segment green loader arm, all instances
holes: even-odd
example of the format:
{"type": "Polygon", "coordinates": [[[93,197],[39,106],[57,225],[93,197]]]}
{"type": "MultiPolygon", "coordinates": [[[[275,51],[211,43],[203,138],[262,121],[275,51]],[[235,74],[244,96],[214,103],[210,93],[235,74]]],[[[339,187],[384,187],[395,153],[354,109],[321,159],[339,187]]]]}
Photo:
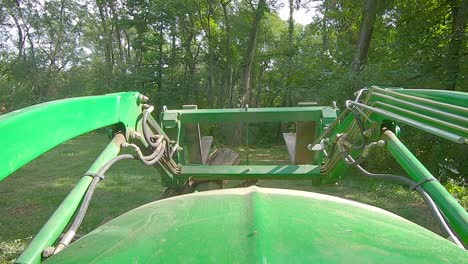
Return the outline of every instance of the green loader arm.
{"type": "Polygon", "coordinates": [[[96,96],[82,97],[49,102],[28,107],[0,116],[0,144],[2,148],[0,155],[0,180],[2,180],[32,160],[63,142],[96,129],[116,124],[120,124],[126,131],[137,130],[138,120],[142,112],[143,96],[136,92],[125,92],[96,96]]]}
{"type": "MultiPolygon", "coordinates": [[[[361,158],[366,158],[375,146],[385,147],[407,173],[405,177],[395,176],[411,187],[428,196],[424,199],[432,202],[434,211],[440,214],[464,245],[468,244],[468,215],[465,210],[403,144],[398,138],[399,132],[398,124],[408,125],[459,144],[468,144],[468,93],[428,90],[407,90],[399,88],[381,88],[376,86],[359,91],[356,99],[346,102],[347,108],[338,116],[339,111],[336,107],[317,106],[273,108],[217,109],[196,109],[166,110],[161,113],[159,125],[149,114],[148,119],[154,138],[164,137],[169,147],[164,152],[163,159],[155,166],[161,174],[163,186],[180,187],[192,180],[257,179],[311,179],[323,181],[335,180],[341,176],[348,165],[361,168],[367,176],[382,177],[364,170],[360,165],[361,158]],[[308,131],[316,136],[308,148],[315,153],[307,164],[284,165],[214,166],[190,163],[189,151],[193,142],[184,142],[184,134],[189,126],[193,128],[204,122],[281,122],[286,121],[313,123],[313,131],[308,131]]],[[[29,162],[56,146],[75,137],[102,127],[112,126],[113,139],[49,219],[17,261],[19,263],[37,263],[42,260],[41,254],[55,243],[77,211],[93,181],[93,176],[120,153],[121,147],[139,139],[143,151],[150,149],[143,122],[148,111],[147,98],[136,92],[124,92],[111,94],[60,100],[32,106],[0,116],[0,181],[4,179],[29,162]]]]}
{"type": "MultiPolygon", "coordinates": [[[[0,155],[0,181],[5,178],[32,160],[56,146],[72,138],[105,126],[116,125],[115,129],[125,131],[128,139],[129,132],[140,130],[141,125],[138,121],[141,117],[143,103],[145,98],[137,92],[125,92],[96,96],[84,97],[54,101],[32,106],[0,116],[0,144],[2,148],[0,155]]],[[[17,261],[19,263],[40,263],[42,251],[53,244],[65,228],[77,209],[92,180],[92,176],[85,176],[95,174],[106,162],[119,155],[121,143],[126,141],[125,137],[117,136],[110,143],[69,194],[42,228],[17,261]]]]}
{"type": "MultiPolygon", "coordinates": [[[[436,205],[442,212],[449,224],[456,232],[465,245],[468,244],[468,215],[466,211],[454,198],[397,137],[400,132],[398,124],[405,124],[434,135],[441,137],[458,144],[468,144],[468,93],[439,90],[411,90],[399,88],[383,88],[375,86],[359,91],[357,98],[353,101],[347,101],[347,108],[343,113],[315,142],[317,149],[325,150],[328,155],[321,169],[326,179],[335,179],[341,176],[346,166],[342,152],[339,148],[340,143],[347,142],[359,141],[362,133],[368,142],[383,140],[383,144],[389,152],[407,173],[407,177],[416,183],[411,188],[421,187],[433,200],[436,205]],[[356,115],[362,120],[364,130],[361,134],[356,115]]],[[[370,150],[371,143],[366,145],[370,148],[358,151],[350,150],[357,156],[370,150]]]]}

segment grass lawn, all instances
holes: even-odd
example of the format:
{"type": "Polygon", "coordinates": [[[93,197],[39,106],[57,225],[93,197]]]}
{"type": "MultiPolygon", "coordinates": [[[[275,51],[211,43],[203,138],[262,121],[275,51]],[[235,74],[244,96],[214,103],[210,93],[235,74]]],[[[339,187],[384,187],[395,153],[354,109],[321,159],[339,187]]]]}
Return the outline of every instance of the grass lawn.
{"type": "MultiPolygon", "coordinates": [[[[67,142],[38,158],[0,183],[0,263],[4,263],[16,257],[30,240],[39,230],[107,144],[107,135],[91,133],[67,142]]],[[[141,205],[158,199],[163,190],[159,177],[155,169],[143,165],[136,161],[122,161],[111,168],[106,177],[98,186],[85,219],[79,230],[80,235],[84,234],[121,214],[141,205]]],[[[310,181],[259,181],[258,186],[294,189],[317,192],[347,198],[386,209],[438,233],[439,231],[424,203],[415,192],[409,191],[399,186],[389,185],[379,181],[356,176],[347,176],[336,184],[312,186],[310,181]]],[[[241,146],[237,150],[241,155],[244,164],[248,151],[250,164],[288,163],[289,159],[284,145],[262,149],[247,149],[241,146]]]]}

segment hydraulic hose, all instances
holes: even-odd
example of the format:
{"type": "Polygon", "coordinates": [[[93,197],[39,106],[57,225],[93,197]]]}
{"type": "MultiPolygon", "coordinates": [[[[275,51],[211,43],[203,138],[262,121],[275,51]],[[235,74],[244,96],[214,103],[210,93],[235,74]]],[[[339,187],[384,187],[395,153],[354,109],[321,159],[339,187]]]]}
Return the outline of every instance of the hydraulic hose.
{"type": "Polygon", "coordinates": [[[352,148],[355,149],[362,149],[366,146],[367,142],[367,138],[364,134],[365,130],[364,124],[359,115],[354,109],[351,109],[351,111],[358,125],[360,132],[361,140],[361,144],[359,145],[353,145],[352,148]]]}
{"type": "Polygon", "coordinates": [[[343,152],[343,156],[345,161],[350,164],[356,167],[360,171],[362,175],[373,178],[386,180],[394,182],[401,185],[406,186],[417,191],[422,197],[445,236],[449,236],[453,241],[456,245],[463,249],[465,249],[463,245],[458,238],[450,228],[446,222],[445,218],[444,218],[439,209],[432,199],[427,193],[419,184],[412,180],[406,177],[397,175],[389,174],[377,174],[369,172],[359,165],[355,164],[355,160],[346,152],[343,152]]]}
{"type": "Polygon", "coordinates": [[[157,142],[153,142],[149,133],[150,129],[147,122],[148,116],[154,109],[154,107],[152,106],[150,106],[144,111],[142,121],[142,125],[144,137],[148,144],[153,147],[157,147],[157,142]]]}
{"type": "Polygon", "coordinates": [[[153,153],[147,156],[144,156],[138,146],[134,144],[124,143],[123,142],[122,147],[131,147],[136,151],[140,161],[146,165],[153,165],[157,163],[162,157],[166,149],[166,146],[164,140],[163,142],[163,137],[160,137],[157,142],[157,146],[153,153]]]}
{"type": "Polygon", "coordinates": [[[464,245],[461,242],[455,234],[448,225],[444,217],[441,213],[439,209],[433,200],[429,195],[421,186],[417,186],[415,189],[422,197],[429,208],[433,216],[436,220],[441,230],[446,236],[451,238],[455,244],[459,246],[460,248],[465,249],[464,245]]]}
{"type": "Polygon", "coordinates": [[[95,175],[90,185],[82,202],[79,210],[69,230],[65,234],[57,247],[54,252],[55,255],[62,250],[71,243],[72,240],[75,236],[77,231],[83,220],[88,208],[95,189],[100,180],[103,179],[104,175],[110,167],[119,161],[127,159],[134,159],[134,156],[127,154],[122,154],[124,155],[119,155],[114,158],[103,165],[95,175]]]}
{"type": "MultiPolygon", "coordinates": [[[[359,145],[353,145],[352,148],[355,149],[362,149],[366,146],[367,142],[367,138],[364,134],[365,132],[365,128],[364,123],[361,118],[359,113],[356,110],[354,105],[351,105],[351,100],[350,102],[349,100],[345,102],[347,109],[351,111],[360,131],[361,140],[361,144],[359,145]]],[[[362,92],[361,90],[359,96],[360,96],[362,92]]]]}
{"type": "Polygon", "coordinates": [[[356,166],[361,164],[365,159],[361,154],[358,158],[352,161],[347,160],[349,159],[344,159],[345,163],[350,166],[356,166]]]}
{"type": "MultiPolygon", "coordinates": [[[[104,177],[104,175],[110,167],[120,160],[129,159],[135,159],[134,155],[127,154],[123,154],[117,156],[103,165],[95,175],[89,175],[94,177],[89,186],[84,197],[79,210],[70,228],[65,234],[58,245],[55,249],[53,254],[56,254],[69,245],[74,237],[85,216],[95,190],[98,184],[104,177]]],[[[151,105],[144,111],[142,120],[143,134],[146,141],[152,149],[153,151],[149,156],[145,156],[137,145],[124,142],[121,146],[124,147],[132,147],[137,153],[139,160],[146,165],[153,165],[161,161],[162,158],[166,151],[166,143],[164,135],[157,135],[157,140],[154,140],[154,136],[149,127],[148,122],[148,115],[155,109],[151,105]]]]}

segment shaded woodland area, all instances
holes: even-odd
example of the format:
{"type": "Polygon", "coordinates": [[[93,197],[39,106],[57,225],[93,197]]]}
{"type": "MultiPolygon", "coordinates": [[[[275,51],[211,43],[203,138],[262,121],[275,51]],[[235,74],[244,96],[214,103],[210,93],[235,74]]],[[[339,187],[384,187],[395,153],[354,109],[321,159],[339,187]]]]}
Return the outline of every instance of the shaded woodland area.
{"type": "MultiPolygon", "coordinates": [[[[467,34],[468,0],[325,0],[321,1],[301,0],[80,0],[0,0],[0,112],[6,112],[33,104],[61,98],[134,90],[149,95],[155,105],[173,108],[186,104],[196,104],[201,108],[218,108],[252,106],[294,106],[300,101],[314,101],[329,105],[335,99],[340,106],[345,98],[351,98],[356,90],[369,85],[396,86],[408,88],[425,88],[467,91],[468,64],[467,34]],[[293,15],[299,8],[313,9],[317,12],[309,12],[313,19],[309,25],[294,24],[293,15]],[[281,20],[278,15],[279,8],[288,8],[290,16],[288,21],[281,20]]],[[[416,153],[423,156],[434,173],[440,175],[444,173],[464,183],[463,173],[468,171],[466,147],[453,147],[439,139],[409,131],[414,140],[408,142],[416,153]]]]}
{"type": "Polygon", "coordinates": [[[176,0],[172,1],[154,0],[57,0],[37,1],[2,0],[0,15],[1,26],[0,67],[0,102],[5,111],[54,99],[127,90],[136,90],[147,94],[156,101],[173,106],[184,104],[197,104],[201,107],[234,107],[245,104],[256,106],[276,106],[295,105],[298,101],[309,99],[328,104],[333,100],[340,101],[362,86],[374,84],[415,88],[466,90],[467,56],[466,42],[467,0],[384,0],[368,0],[364,1],[334,0],[317,1],[297,0],[274,1],[270,0],[176,0]],[[315,12],[308,13],[313,17],[312,23],[305,26],[293,22],[292,16],[298,8],[310,8],[318,5],[315,12]],[[277,14],[280,7],[289,9],[290,21],[282,21],[277,14]]]}

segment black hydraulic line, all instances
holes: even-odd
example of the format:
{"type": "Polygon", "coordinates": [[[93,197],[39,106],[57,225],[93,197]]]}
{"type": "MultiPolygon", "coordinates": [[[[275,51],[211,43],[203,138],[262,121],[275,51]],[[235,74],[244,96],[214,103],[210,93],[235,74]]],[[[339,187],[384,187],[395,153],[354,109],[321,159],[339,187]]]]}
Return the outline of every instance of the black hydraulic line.
{"type": "Polygon", "coordinates": [[[174,174],[179,174],[180,172],[180,167],[171,159],[161,159],[160,162],[161,165],[167,170],[173,173],[174,174]]]}
{"type": "Polygon", "coordinates": [[[152,119],[148,119],[148,115],[154,110],[154,106],[149,106],[145,111],[143,115],[142,121],[143,133],[145,139],[149,145],[156,149],[151,155],[147,156],[143,156],[141,152],[138,147],[134,145],[135,150],[136,149],[141,161],[146,165],[153,165],[159,162],[166,150],[166,145],[163,139],[167,139],[167,136],[164,135],[157,125],[158,124],[153,124],[152,119]],[[151,131],[149,125],[151,125],[159,134],[159,139],[154,143],[149,132],[151,131]]]}
{"type": "Polygon", "coordinates": [[[134,156],[129,154],[122,154],[124,155],[120,155],[109,161],[97,172],[89,188],[88,189],[76,218],[70,229],[71,230],[76,232],[84,217],[95,189],[100,180],[103,179],[104,175],[110,167],[116,163],[116,162],[127,159],[134,159],[134,156]]]}
{"type": "MultiPolygon", "coordinates": [[[[167,144],[170,142],[168,137],[164,134],[160,127],[154,121],[152,118],[148,119],[148,115],[152,112],[154,108],[153,106],[149,106],[144,112],[142,120],[143,135],[146,141],[150,146],[154,148],[159,149],[161,144],[165,145],[162,139],[165,139],[167,144]],[[153,142],[152,137],[149,133],[151,132],[150,126],[154,128],[158,134],[159,138],[156,142],[153,142]]],[[[145,157],[142,161],[146,165],[153,165],[158,162],[162,155],[159,150],[155,150],[151,155],[145,157]],[[149,159],[150,163],[145,162],[149,159]],[[157,156],[159,158],[154,158],[157,156]]],[[[166,146],[164,146],[163,153],[166,149],[166,146]]]]}
{"type": "Polygon", "coordinates": [[[351,109],[351,111],[358,125],[360,132],[361,140],[361,144],[359,145],[353,145],[352,148],[355,149],[362,149],[366,146],[367,142],[367,138],[364,134],[365,130],[364,124],[359,115],[354,109],[351,109]]]}
{"type": "Polygon", "coordinates": [[[123,147],[133,147],[137,153],[138,157],[139,160],[144,164],[149,166],[159,163],[165,152],[165,146],[164,144],[160,144],[152,154],[148,156],[144,156],[141,151],[136,145],[132,144],[125,144],[127,145],[123,145],[123,147]]]}
{"type": "MultiPolygon", "coordinates": [[[[372,178],[381,179],[391,181],[396,183],[400,185],[406,186],[411,188],[415,186],[416,186],[417,183],[410,179],[402,176],[390,174],[377,174],[371,173],[364,169],[362,166],[356,164],[352,166],[354,166],[365,176],[372,178]]],[[[344,155],[346,155],[346,159],[351,160],[351,163],[355,161],[349,154],[345,153],[344,155]]]]}
{"type": "MultiPolygon", "coordinates": [[[[346,108],[351,111],[352,114],[357,124],[360,131],[361,140],[361,144],[359,145],[355,145],[353,144],[352,148],[355,149],[363,149],[367,144],[367,137],[363,134],[365,134],[365,126],[360,116],[360,113],[357,112],[354,105],[350,105],[350,100],[346,101],[346,108]]],[[[358,94],[355,100],[355,102],[357,102],[361,96],[363,92],[369,90],[367,89],[362,89],[358,91],[358,94]]]]}
{"type": "MultiPolygon", "coordinates": [[[[361,140],[361,144],[359,145],[350,144],[346,146],[353,149],[365,149],[367,146],[367,137],[364,135],[365,129],[364,123],[360,117],[360,115],[353,107],[348,105],[348,102],[347,104],[347,110],[349,110],[353,115],[360,131],[361,140]]],[[[345,158],[344,161],[347,165],[354,166],[361,164],[365,159],[367,157],[364,155],[362,155],[362,151],[355,160],[353,158],[353,161],[349,161],[345,158]]],[[[343,153],[347,153],[346,147],[342,144],[339,143],[340,140],[343,140],[347,142],[346,140],[347,134],[343,134],[338,140],[338,144],[339,151],[343,153]]]]}
{"type": "MultiPolygon", "coordinates": [[[[445,218],[444,218],[439,209],[432,199],[427,193],[421,186],[421,185],[410,179],[406,177],[397,175],[389,174],[377,174],[369,172],[359,165],[354,165],[361,173],[362,175],[373,178],[386,180],[394,182],[401,185],[406,186],[417,191],[422,197],[445,236],[452,238],[453,242],[461,248],[465,249],[463,245],[458,238],[450,228],[446,222],[445,218]]],[[[343,152],[343,156],[345,161],[347,160],[352,163],[355,161],[347,152],[343,152]]]]}
{"type": "Polygon", "coordinates": [[[417,186],[415,189],[422,197],[426,204],[430,209],[431,212],[433,216],[436,220],[440,227],[442,232],[447,236],[451,238],[456,245],[463,249],[466,249],[462,242],[459,239],[456,235],[456,232],[451,229],[447,223],[445,218],[442,214],[440,210],[437,206],[433,200],[429,195],[421,186],[417,186]]]}
{"type": "Polygon", "coordinates": [[[141,159],[142,162],[146,165],[153,165],[160,161],[165,151],[165,145],[163,144],[162,143],[158,149],[161,148],[159,149],[161,150],[153,152],[158,154],[151,160],[147,160],[141,159]]]}
{"type": "Polygon", "coordinates": [[[158,134],[161,136],[163,136],[166,141],[169,142],[170,142],[169,136],[168,138],[166,134],[165,134],[161,128],[153,118],[147,118],[147,120],[146,120],[150,127],[153,128],[156,132],[158,134]]]}
{"type": "MultiPolygon", "coordinates": [[[[142,124],[144,137],[150,146],[158,148],[158,141],[162,139],[166,139],[166,144],[170,141],[160,128],[154,121],[152,118],[148,119],[148,115],[152,112],[154,108],[153,106],[149,106],[147,110],[143,113],[142,124]],[[153,142],[149,133],[151,131],[149,126],[156,130],[160,137],[160,138],[157,142],[153,142]]],[[[179,169],[177,165],[173,163],[172,159],[170,157],[167,161],[165,158],[162,158],[166,150],[166,145],[164,142],[159,145],[164,145],[164,148],[161,154],[156,150],[159,154],[147,164],[147,159],[141,159],[143,163],[148,165],[152,165],[158,162],[163,166],[169,171],[173,172],[175,174],[179,174],[179,169]]],[[[152,156],[154,155],[149,155],[152,156]]]]}
{"type": "MultiPolygon", "coordinates": [[[[85,216],[90,203],[91,199],[98,184],[104,177],[104,175],[110,167],[120,160],[129,159],[135,159],[134,155],[127,154],[123,154],[115,157],[103,165],[95,175],[89,175],[94,177],[89,186],[84,197],[79,210],[71,226],[62,238],[60,242],[54,251],[54,254],[58,253],[70,244],[83,220],[85,216]]],[[[158,140],[153,140],[153,136],[148,124],[148,115],[154,110],[153,106],[149,106],[149,108],[144,111],[142,120],[143,134],[146,141],[149,144],[153,151],[150,155],[144,156],[139,147],[134,144],[123,143],[121,147],[133,147],[137,153],[140,161],[146,165],[153,165],[157,163],[164,164],[172,170],[177,172],[177,167],[173,167],[171,162],[167,163],[163,157],[166,152],[166,142],[167,136],[160,134],[158,140]]]]}
{"type": "MultiPolygon", "coordinates": [[[[138,150],[137,152],[141,161],[151,161],[157,157],[160,153],[162,151],[164,151],[163,146],[164,146],[163,144],[159,144],[157,148],[154,151],[154,152],[147,156],[144,156],[138,148],[138,150]]],[[[149,164],[144,163],[147,165],[149,164]]]]}
{"type": "Polygon", "coordinates": [[[129,154],[123,154],[117,156],[109,161],[103,165],[95,175],[91,183],[88,188],[85,196],[82,202],[79,210],[74,220],[74,221],[69,229],[65,234],[61,240],[54,253],[55,254],[59,252],[64,248],[70,244],[83,220],[88,208],[95,189],[99,181],[103,179],[104,175],[110,167],[119,161],[127,159],[134,159],[135,157],[129,154]]]}
{"type": "Polygon", "coordinates": [[[138,146],[134,144],[123,143],[121,147],[131,147],[136,151],[140,161],[146,165],[153,165],[157,163],[162,157],[166,149],[166,145],[165,145],[162,137],[155,143],[158,143],[158,145],[152,154],[147,156],[144,156],[138,146]]]}
{"type": "Polygon", "coordinates": [[[150,129],[147,122],[148,116],[152,111],[154,108],[155,107],[151,106],[149,108],[144,111],[142,121],[143,134],[145,139],[149,145],[153,147],[157,147],[157,143],[152,140],[150,135],[149,133],[150,129]]]}
{"type": "Polygon", "coordinates": [[[165,149],[162,143],[156,150],[154,153],[146,157],[150,157],[152,159],[145,159],[145,156],[142,156],[141,151],[139,150],[137,151],[139,159],[142,163],[149,166],[152,165],[156,164],[162,156],[165,150],[165,149]]]}
{"type": "Polygon", "coordinates": [[[344,161],[347,165],[354,166],[360,165],[365,159],[361,154],[357,159],[352,159],[355,161],[350,161],[346,159],[344,161]]]}
{"type": "MultiPolygon", "coordinates": [[[[380,141],[374,142],[367,144],[363,151],[362,151],[357,159],[352,158],[355,161],[351,161],[345,158],[344,161],[347,165],[353,166],[360,165],[367,157],[372,147],[377,146],[384,146],[385,144],[385,142],[381,140],[380,141]]],[[[351,157],[347,151],[344,145],[343,144],[340,148],[341,153],[345,153],[351,157]]]]}
{"type": "Polygon", "coordinates": [[[357,95],[355,99],[356,102],[358,102],[361,97],[362,96],[364,92],[366,92],[370,90],[369,88],[362,88],[364,89],[359,89],[361,90],[357,91],[357,95]]]}
{"type": "MultiPolygon", "coordinates": [[[[156,139],[155,145],[156,145],[154,149],[153,147],[153,153],[147,156],[144,156],[141,152],[141,156],[146,160],[150,160],[154,159],[154,158],[159,152],[162,147],[163,139],[161,136],[157,141],[156,139]]],[[[127,144],[130,146],[134,147],[135,149],[135,150],[139,149],[136,145],[132,144],[127,144]]]]}

